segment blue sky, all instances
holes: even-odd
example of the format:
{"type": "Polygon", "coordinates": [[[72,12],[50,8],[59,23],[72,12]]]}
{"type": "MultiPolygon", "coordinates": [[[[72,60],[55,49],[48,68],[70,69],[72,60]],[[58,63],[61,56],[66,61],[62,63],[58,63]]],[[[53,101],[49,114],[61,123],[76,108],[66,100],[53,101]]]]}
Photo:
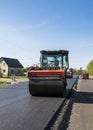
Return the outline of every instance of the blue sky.
{"type": "Polygon", "coordinates": [[[15,58],[19,59],[24,66],[29,66],[35,63],[39,63],[40,50],[44,49],[49,50],[59,50],[64,49],[69,50],[69,55],[70,67],[76,68],[78,69],[81,67],[85,69],[90,60],[93,60],[93,1],[91,0],[0,0],[0,57],[8,57],[15,58]]]}

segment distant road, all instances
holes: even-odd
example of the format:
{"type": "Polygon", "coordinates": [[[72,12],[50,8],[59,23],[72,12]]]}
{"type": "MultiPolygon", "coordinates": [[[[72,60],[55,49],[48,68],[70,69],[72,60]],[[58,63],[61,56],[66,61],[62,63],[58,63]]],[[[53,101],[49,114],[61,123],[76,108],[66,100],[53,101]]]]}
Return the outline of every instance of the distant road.
{"type": "MultiPolygon", "coordinates": [[[[64,99],[65,98],[59,97],[33,97],[29,94],[28,89],[28,81],[25,82],[17,84],[14,84],[7,87],[0,87],[0,130],[43,130],[47,124],[58,108],[61,104],[64,99]]],[[[73,84],[75,83],[76,79],[77,78],[72,78],[74,79],[68,79],[67,93],[69,92],[73,84]]]]}

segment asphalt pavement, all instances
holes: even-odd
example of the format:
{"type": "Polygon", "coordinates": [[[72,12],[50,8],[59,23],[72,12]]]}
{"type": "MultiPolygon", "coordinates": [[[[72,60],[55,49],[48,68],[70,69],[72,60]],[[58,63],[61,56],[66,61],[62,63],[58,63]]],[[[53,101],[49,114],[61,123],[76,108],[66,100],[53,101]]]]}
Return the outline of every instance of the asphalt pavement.
{"type": "MultiPolygon", "coordinates": [[[[29,94],[28,87],[28,81],[24,81],[26,82],[23,82],[4,87],[0,87],[0,130],[42,130],[45,128],[49,121],[57,110],[61,104],[64,99],[65,98],[59,97],[33,97],[29,94]]],[[[76,78],[72,78],[74,79],[68,79],[67,93],[69,91],[76,80],[76,78]]]]}

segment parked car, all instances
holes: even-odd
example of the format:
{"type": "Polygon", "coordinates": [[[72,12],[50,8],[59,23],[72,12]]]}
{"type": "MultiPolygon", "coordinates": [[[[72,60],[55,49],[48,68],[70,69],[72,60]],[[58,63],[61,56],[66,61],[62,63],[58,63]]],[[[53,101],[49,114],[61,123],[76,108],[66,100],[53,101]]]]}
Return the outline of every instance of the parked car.
{"type": "Polygon", "coordinates": [[[83,79],[89,79],[89,73],[83,73],[82,76],[83,79]]]}

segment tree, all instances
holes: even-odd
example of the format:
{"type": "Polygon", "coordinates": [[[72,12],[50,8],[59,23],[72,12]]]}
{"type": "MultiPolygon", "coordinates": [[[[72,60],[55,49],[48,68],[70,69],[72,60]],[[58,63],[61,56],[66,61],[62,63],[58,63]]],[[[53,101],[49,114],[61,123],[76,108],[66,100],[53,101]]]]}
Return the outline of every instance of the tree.
{"type": "Polygon", "coordinates": [[[28,67],[26,67],[22,69],[22,75],[26,75],[26,73],[28,69],[28,67]]]}
{"type": "Polygon", "coordinates": [[[88,63],[87,67],[87,70],[90,75],[93,75],[93,60],[92,60],[88,63]]]}

